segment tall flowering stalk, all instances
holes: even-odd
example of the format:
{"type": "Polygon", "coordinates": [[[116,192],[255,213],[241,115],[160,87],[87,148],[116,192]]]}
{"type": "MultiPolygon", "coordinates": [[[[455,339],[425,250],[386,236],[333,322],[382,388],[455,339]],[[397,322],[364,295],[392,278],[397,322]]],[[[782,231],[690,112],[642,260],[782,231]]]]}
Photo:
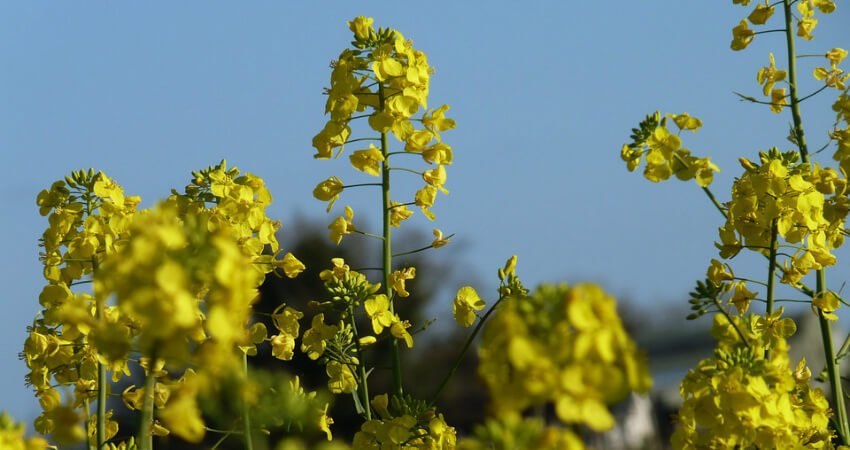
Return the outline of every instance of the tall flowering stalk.
{"type": "MultiPolygon", "coordinates": [[[[699,282],[691,296],[692,320],[708,312],[718,312],[712,334],[720,340],[714,358],[705,360],[682,383],[683,406],[677,419],[679,429],[673,439],[676,447],[727,446],[775,447],[792,441],[815,447],[833,446],[833,435],[840,444],[847,444],[850,433],[838,363],[841,355],[836,355],[829,322],[837,319],[835,312],[845,300],[825,287],[825,268],[837,264],[833,251],[844,243],[844,225],[850,206],[847,188],[847,177],[850,142],[846,75],[838,66],[848,53],[838,47],[819,55],[796,55],[795,39],[812,40],[818,14],[829,14],[837,8],[832,0],[783,1],[759,3],[733,30],[732,50],[744,50],[759,34],[778,33],[784,34],[788,65],[786,70],[777,68],[773,53],[768,55],[769,63],[755,75],[766,101],[738,93],[742,100],[767,106],[775,114],[790,110],[792,121],[788,138],[794,150],[782,151],[776,147],[759,153],[757,161],[739,158],[744,171],[733,183],[730,201],[720,205],[706,183],[698,182],[725,219],[716,244],[721,258],[731,259],[744,249],[762,254],[769,262],[765,282],[735,275],[730,266],[712,259],[705,282],[699,282]],[[810,373],[803,358],[792,370],[785,341],[797,328],[790,318],[781,318],[784,308],[776,308],[775,286],[777,281],[793,287],[806,296],[821,327],[826,364],[826,375],[834,398],[831,412],[821,392],[809,387],[810,373]],[[838,170],[812,162],[801,120],[800,103],[830,87],[842,91],[832,108],[838,115],[829,141],[821,150],[837,143],[834,159],[839,162],[838,170]],[[824,85],[805,96],[799,96],[798,59],[804,56],[826,58],[829,67],[814,67],[813,76],[824,85]],[[755,31],[749,27],[766,25],[780,3],[784,18],[782,28],[755,31]],[[751,301],[765,302],[765,316],[747,314],[751,301]],[[764,298],[748,289],[748,283],[766,287],[764,298]],[[802,282],[809,274],[815,276],[815,289],[802,282]],[[833,428],[828,428],[830,416],[834,411],[833,428]],[[779,411],[784,418],[770,417],[779,411]]],[[[670,171],[685,180],[696,170],[700,174],[701,160],[688,160],[689,152],[680,148],[680,140],[665,129],[666,120],[656,112],[633,129],[632,142],[623,146],[621,155],[630,170],[635,170],[645,155],[647,163],[644,174],[651,182],[669,178],[670,171]]],[[[686,115],[669,116],[681,130],[695,130],[703,123],[686,115]]],[[[748,6],[751,0],[732,0],[737,4],[748,6]]]]}
{"type": "MultiPolygon", "coordinates": [[[[408,295],[404,282],[415,277],[415,267],[394,270],[393,257],[442,246],[449,242],[438,229],[433,230],[436,238],[430,245],[414,250],[393,254],[392,230],[414,213],[407,206],[417,205],[428,219],[434,220],[434,214],[428,209],[434,205],[438,190],[446,194],[446,166],[452,163],[452,148],[441,141],[441,132],[454,128],[454,121],[445,117],[448,105],[432,110],[427,110],[427,99],[432,71],[425,54],[417,50],[397,30],[372,28],[373,19],[360,16],[349,22],[349,27],[354,34],[353,49],[345,49],[334,63],[326,108],[331,117],[324,128],[313,140],[317,159],[339,158],[346,144],[371,141],[369,147],[353,151],[349,158],[352,166],[365,174],[380,178],[380,183],[343,184],[339,177],[333,177],[319,184],[314,191],[315,198],[329,202],[328,212],[345,189],[363,186],[377,186],[381,190],[382,231],[380,235],[361,231],[353,224],[354,211],[346,205],[345,214],[329,225],[331,240],[339,245],[343,236],[356,233],[382,240],[382,261],[381,265],[383,293],[368,299],[367,313],[377,325],[373,329],[377,333],[385,327],[391,328],[394,337],[391,341],[393,393],[398,399],[403,396],[402,373],[398,340],[408,338],[404,329],[410,325],[395,314],[395,303],[408,295]],[[400,203],[391,199],[391,176],[392,172],[405,172],[420,176],[426,184],[412,198],[400,203]],[[404,160],[406,154],[417,154],[433,168],[422,171],[391,163],[397,159],[404,160]],[[353,121],[366,117],[369,127],[379,136],[351,139],[353,121]],[[390,134],[405,145],[403,151],[391,151],[389,139],[390,134]],[[414,117],[420,110],[424,110],[419,118],[414,117]]],[[[371,416],[368,405],[365,365],[360,360],[360,392],[365,414],[371,416]]],[[[353,309],[349,311],[349,326],[356,332],[353,309]]]]}

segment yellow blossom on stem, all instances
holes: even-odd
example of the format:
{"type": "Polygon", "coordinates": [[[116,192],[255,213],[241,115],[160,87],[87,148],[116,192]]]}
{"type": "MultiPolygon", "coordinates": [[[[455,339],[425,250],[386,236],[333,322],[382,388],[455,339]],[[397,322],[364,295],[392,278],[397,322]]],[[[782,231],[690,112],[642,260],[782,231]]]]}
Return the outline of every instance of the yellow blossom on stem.
{"type": "Polygon", "coordinates": [[[410,267],[402,270],[398,270],[393,272],[390,277],[390,281],[392,285],[392,289],[401,297],[408,297],[410,293],[406,290],[405,281],[414,279],[416,272],[415,267],[410,267]]]}
{"type": "Polygon", "coordinates": [[[322,201],[326,201],[330,202],[327,208],[328,213],[338,198],[343,189],[343,185],[338,177],[331,177],[317,185],[313,192],[314,197],[322,201]]]}
{"type": "Polygon", "coordinates": [[[368,316],[371,318],[373,330],[376,334],[380,334],[385,327],[390,327],[396,319],[393,314],[389,311],[389,300],[385,294],[379,294],[369,298],[363,303],[368,316]]]}
{"type": "Polygon", "coordinates": [[[449,238],[444,238],[441,230],[437,229],[433,229],[433,234],[435,238],[432,242],[431,246],[434,248],[439,248],[444,246],[448,244],[450,240],[449,238]]]}
{"type": "Polygon", "coordinates": [[[475,289],[469,286],[465,286],[459,290],[453,302],[453,312],[456,322],[463,327],[469,327],[474,323],[476,315],[474,311],[481,310],[486,306],[486,302],[480,298],[475,289]]]}
{"type": "Polygon", "coordinates": [[[370,148],[363,150],[357,150],[349,157],[352,165],[356,169],[373,176],[379,176],[381,171],[380,164],[384,159],[380,149],[374,147],[374,145],[370,144],[370,148]]]}
{"type": "Polygon", "coordinates": [[[327,227],[331,231],[330,236],[330,240],[338,245],[340,244],[343,236],[353,233],[356,229],[356,228],[351,221],[353,218],[353,211],[349,206],[345,206],[345,216],[339,217],[327,227]]]}
{"type": "Polygon", "coordinates": [[[413,215],[413,211],[409,210],[406,205],[393,201],[392,200],[391,205],[390,225],[393,227],[401,227],[401,222],[407,219],[413,215]]]}
{"type": "Polygon", "coordinates": [[[749,29],[746,20],[741,20],[738,26],[733,28],[733,39],[731,45],[732,50],[738,51],[745,49],[754,38],[754,31],[749,29]]]}

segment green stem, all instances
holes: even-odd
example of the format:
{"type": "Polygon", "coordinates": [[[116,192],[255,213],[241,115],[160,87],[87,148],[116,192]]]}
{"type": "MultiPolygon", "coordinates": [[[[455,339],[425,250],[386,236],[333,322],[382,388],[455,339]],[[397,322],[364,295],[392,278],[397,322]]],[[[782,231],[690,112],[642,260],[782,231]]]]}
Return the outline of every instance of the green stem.
{"type": "Polygon", "coordinates": [[[370,186],[382,186],[382,184],[380,183],[361,183],[359,184],[355,184],[345,185],[344,184],[343,189],[355,187],[370,186]]]}
{"type": "MultiPolygon", "coordinates": [[[[97,428],[96,432],[97,448],[99,450],[104,448],[106,441],[106,424],[107,380],[106,366],[98,360],[97,366],[98,370],[98,380],[97,397],[98,401],[97,412],[97,428]]],[[[104,320],[104,306],[102,300],[96,296],[96,313],[99,320],[104,320]]],[[[98,268],[97,258],[93,256],[91,260],[92,266],[92,277],[93,279],[98,268]]]]}
{"type": "Polygon", "coordinates": [[[705,187],[702,188],[702,189],[712,202],[717,209],[724,217],[724,218],[728,218],[727,213],[719,202],[709,188],[705,187]]]}
{"type": "Polygon", "coordinates": [[[808,153],[801,119],[797,89],[796,59],[795,52],[795,38],[793,34],[792,23],[791,0],[783,0],[785,20],[786,43],[788,52],[788,69],[790,93],[790,105],[794,126],[794,132],[803,164],[809,162],[808,153]]]}
{"type": "Polygon", "coordinates": [[[232,430],[231,432],[224,434],[211,448],[211,450],[216,450],[229,436],[233,434],[232,430]]]}
{"type": "MultiPolygon", "coordinates": [[[[413,250],[398,253],[391,255],[394,257],[402,256],[416,253],[424,251],[433,248],[433,244],[432,244],[413,250]]],[[[454,236],[454,232],[453,234],[447,236],[442,239],[447,240],[448,240],[452,238],[454,236]]]]}
{"type": "MultiPolygon", "coordinates": [[[[390,312],[394,314],[394,304],[391,283],[392,260],[391,233],[391,214],[390,183],[389,148],[385,131],[381,135],[381,149],[384,160],[382,164],[382,189],[383,211],[383,274],[384,284],[389,303],[390,312]]],[[[398,340],[394,339],[391,342],[393,393],[399,398],[403,397],[402,378],[402,372],[398,340]]],[[[381,83],[378,90],[379,98],[379,109],[383,112],[385,105],[385,96],[383,83],[381,83]]]]}
{"type": "MultiPolygon", "coordinates": [[[[842,443],[847,443],[850,431],[840,375],[840,366],[836,360],[829,320],[825,318],[822,310],[818,309],[818,314],[830,383],[837,422],[837,433],[842,443]]],[[[792,17],[790,0],[783,0],[788,55],[788,70],[790,90],[790,104],[793,121],[793,134],[803,163],[809,163],[808,152],[800,112],[797,85],[795,40],[791,27],[791,21],[792,17]]],[[[820,268],[817,272],[816,291],[812,298],[824,295],[825,291],[825,277],[824,270],[820,268]]]]}
{"type": "Polygon", "coordinates": [[[388,170],[397,171],[404,171],[416,174],[420,176],[424,174],[422,172],[411,169],[399,167],[393,167],[388,169],[388,170]]]}
{"type": "MultiPolygon", "coordinates": [[[[848,420],[845,401],[844,402],[843,388],[840,376],[840,366],[836,358],[832,337],[830,321],[825,318],[822,310],[818,307],[818,315],[826,361],[829,380],[832,392],[837,424],[837,430],[840,441],[846,444],[850,435],[850,428],[848,428],[848,420]]],[[[825,294],[825,276],[823,270],[817,270],[817,296],[821,296],[825,294]]]]}
{"type": "Polygon", "coordinates": [[[766,299],[766,315],[773,314],[774,307],[775,274],[776,270],[778,230],[776,218],[771,221],[771,230],[770,247],[768,273],[768,277],[766,299]]]}
{"type": "Polygon", "coordinates": [[[431,397],[428,403],[429,407],[433,405],[458,368],[466,353],[485,322],[498,305],[507,297],[505,296],[500,296],[500,298],[493,304],[479,321],[465,343],[458,356],[455,360],[450,370],[443,379],[437,389],[431,397]]]}
{"type": "MultiPolygon", "coordinates": [[[[242,400],[243,430],[243,440],[246,450],[253,450],[250,416],[248,400],[243,396],[242,400]]],[[[246,383],[248,379],[248,371],[247,354],[243,352],[242,356],[243,372],[246,383]]]]}
{"type": "Polygon", "coordinates": [[[154,401],[156,380],[155,372],[157,364],[156,356],[154,351],[149,361],[150,365],[145,379],[144,392],[144,399],[140,419],[140,424],[137,438],[137,442],[141,450],[153,450],[151,429],[153,420],[154,401]]]}
{"type": "Polygon", "coordinates": [[[354,233],[360,234],[366,236],[375,238],[383,240],[384,238],[383,236],[377,235],[371,233],[365,232],[358,230],[354,230],[354,233]]]}
{"type": "Polygon", "coordinates": [[[361,399],[366,415],[366,421],[371,420],[371,409],[369,401],[368,385],[365,365],[365,361],[360,344],[360,339],[356,324],[353,307],[349,305],[348,310],[359,362],[358,366],[360,377],[360,385],[358,386],[358,390],[361,395],[361,399]]]}

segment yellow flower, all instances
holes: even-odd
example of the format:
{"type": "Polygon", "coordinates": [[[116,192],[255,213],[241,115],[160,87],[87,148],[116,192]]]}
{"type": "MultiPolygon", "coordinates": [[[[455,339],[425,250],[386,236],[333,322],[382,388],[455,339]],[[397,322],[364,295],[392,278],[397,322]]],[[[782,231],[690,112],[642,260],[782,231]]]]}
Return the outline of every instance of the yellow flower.
{"type": "Polygon", "coordinates": [[[843,59],[848,55],[847,51],[841,48],[834,48],[824,55],[830,62],[830,63],[833,68],[842,62],[843,59]]]}
{"type": "Polygon", "coordinates": [[[410,326],[410,324],[408,321],[404,321],[396,320],[392,325],[390,329],[391,333],[395,338],[404,340],[408,348],[413,348],[413,338],[407,330],[410,326]]]}
{"type": "Polygon", "coordinates": [[[748,309],[751,300],[755,298],[757,294],[748,290],[744,281],[735,283],[734,293],[730,301],[736,308],[739,314],[742,315],[746,313],[748,309]]]}
{"type": "Polygon", "coordinates": [[[379,164],[385,160],[380,149],[374,147],[374,145],[370,144],[370,148],[363,150],[357,150],[349,157],[352,165],[356,169],[373,176],[379,176],[381,168],[379,164]]]}
{"type": "Polygon", "coordinates": [[[391,208],[390,225],[393,227],[400,227],[402,221],[407,219],[412,216],[413,212],[408,209],[407,205],[392,201],[391,204],[391,208]]]}
{"type": "Polygon", "coordinates": [[[807,40],[813,40],[811,33],[818,23],[817,18],[812,17],[810,18],[804,18],[798,21],[797,25],[798,25],[797,35],[807,40]]]}
{"type": "Polygon", "coordinates": [[[345,206],[345,216],[339,217],[327,227],[331,231],[330,236],[330,240],[338,245],[340,244],[343,236],[353,233],[356,229],[356,228],[351,221],[353,218],[353,211],[349,206],[345,206]]]}
{"type": "Polygon", "coordinates": [[[286,333],[282,333],[271,337],[270,341],[272,348],[272,355],[277,358],[283,360],[290,360],[294,357],[295,342],[294,337],[286,333]]]}
{"type": "Polygon", "coordinates": [[[771,111],[778,114],[782,111],[784,105],[787,105],[786,90],[784,87],[779,89],[773,89],[771,92],[771,103],[770,107],[771,111]]]}
{"type": "Polygon", "coordinates": [[[337,361],[329,361],[326,367],[326,372],[329,377],[328,386],[329,390],[335,394],[346,393],[350,393],[356,388],[357,384],[356,379],[348,364],[342,364],[337,361]]]}
{"type": "Polygon", "coordinates": [[[429,184],[437,188],[445,194],[448,194],[448,190],[443,187],[446,181],[446,174],[444,166],[440,165],[436,169],[426,170],[423,174],[423,179],[429,184]]]}
{"type": "Polygon", "coordinates": [[[180,393],[163,408],[158,411],[158,416],[172,433],[189,442],[196,443],[200,442],[205,435],[206,427],[204,423],[194,395],[193,388],[189,388],[180,393]]]}
{"type": "Polygon", "coordinates": [[[319,313],[313,317],[311,328],[305,332],[302,338],[302,343],[301,350],[306,353],[309,358],[315,360],[319,358],[324,352],[327,344],[324,342],[334,336],[338,330],[337,326],[333,325],[328,326],[324,322],[324,313],[319,313]]]}
{"type": "Polygon", "coordinates": [[[433,186],[427,185],[415,193],[415,205],[420,207],[423,213],[428,219],[432,221],[435,219],[435,215],[428,209],[433,206],[436,196],[437,189],[433,186]]]}
{"type": "Polygon", "coordinates": [[[681,114],[677,115],[667,114],[667,117],[671,118],[680,130],[689,130],[697,132],[698,128],[702,127],[703,125],[700,119],[690,116],[686,111],[681,114]]]}
{"type": "Polygon", "coordinates": [[[837,310],[840,306],[840,302],[837,296],[832,291],[827,291],[820,295],[815,296],[812,300],[812,309],[817,314],[814,308],[819,308],[823,313],[824,317],[828,320],[834,321],[838,319],[837,315],[833,314],[833,311],[837,310]]]}
{"type": "Polygon", "coordinates": [[[715,259],[711,259],[711,264],[707,271],[707,276],[710,282],[716,286],[720,286],[723,281],[734,280],[734,275],[729,266],[721,263],[715,259]]]}
{"type": "Polygon", "coordinates": [[[754,37],[754,31],[749,29],[746,20],[742,20],[739,25],[733,28],[733,39],[731,44],[731,48],[736,51],[741,50],[747,47],[754,37]]]}
{"type": "Polygon", "coordinates": [[[326,433],[328,441],[332,441],[332,434],[329,427],[334,423],[333,419],[327,415],[329,404],[326,403],[322,411],[318,421],[318,425],[320,430],[326,433]]]}
{"type": "Polygon", "coordinates": [[[763,85],[763,92],[765,96],[769,96],[775,83],[785,80],[787,72],[783,70],[776,70],[774,56],[771,52],[769,55],[770,65],[759,70],[757,74],[757,79],[758,83],[763,85]]]}
{"type": "Polygon", "coordinates": [[[285,274],[289,278],[294,278],[304,270],[307,268],[300,260],[290,253],[286,253],[282,261],[277,262],[276,267],[282,268],[285,274]]]}
{"type": "Polygon", "coordinates": [[[459,290],[453,302],[453,312],[456,322],[463,327],[469,327],[474,323],[476,315],[474,310],[481,310],[486,306],[486,302],[480,298],[476,291],[472,287],[466,286],[459,290]]]}
{"type": "Polygon", "coordinates": [[[400,271],[394,271],[390,277],[390,282],[393,290],[401,297],[408,297],[410,293],[406,291],[405,281],[408,280],[414,279],[416,271],[414,266],[409,268],[406,268],[400,271]]]}
{"type": "Polygon", "coordinates": [[[331,177],[317,185],[313,192],[314,197],[322,201],[328,201],[330,202],[327,208],[327,212],[329,212],[335,202],[338,198],[343,189],[343,185],[338,177],[331,177]]]}
{"type": "MultiPolygon", "coordinates": [[[[373,27],[374,18],[367,18],[363,16],[358,16],[353,20],[348,22],[349,28],[354,34],[357,41],[364,41],[372,39],[376,36],[373,27]]],[[[330,441],[330,433],[329,436],[330,441]]]]}
{"type": "Polygon", "coordinates": [[[395,320],[395,318],[389,310],[389,300],[385,294],[379,294],[367,299],[364,303],[365,310],[372,321],[372,326],[375,334],[380,334],[384,328],[392,325],[395,320]]]}
{"type": "Polygon", "coordinates": [[[434,163],[440,165],[452,165],[453,153],[452,149],[449,145],[442,143],[437,143],[432,146],[422,151],[423,160],[429,163],[434,163]]]}
{"type": "Polygon", "coordinates": [[[769,5],[767,1],[763,4],[758,4],[756,7],[748,17],[751,23],[755,25],[761,25],[765,24],[768,19],[773,15],[774,11],[774,7],[769,5]]]}
{"type": "Polygon", "coordinates": [[[441,230],[437,229],[433,229],[433,234],[435,238],[432,242],[431,246],[434,248],[439,248],[444,246],[448,244],[450,240],[449,238],[443,238],[443,234],[441,230]]]}

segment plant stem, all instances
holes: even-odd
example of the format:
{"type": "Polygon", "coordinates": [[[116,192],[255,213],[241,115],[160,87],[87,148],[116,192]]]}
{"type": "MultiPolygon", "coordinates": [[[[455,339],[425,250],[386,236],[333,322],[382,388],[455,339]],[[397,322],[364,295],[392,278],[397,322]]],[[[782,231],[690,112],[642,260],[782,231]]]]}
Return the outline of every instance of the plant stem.
{"type": "MultiPolygon", "coordinates": [[[[242,405],[243,440],[246,450],[253,450],[251,426],[248,401],[243,394],[242,405]]],[[[246,383],[248,379],[248,371],[247,354],[243,352],[242,357],[243,372],[246,383]]]]}
{"type": "Polygon", "coordinates": [[[429,406],[433,406],[440,394],[447,384],[458,368],[466,353],[477,335],[485,322],[501,301],[508,297],[505,296],[500,296],[500,298],[493,304],[479,321],[465,343],[458,356],[455,360],[452,367],[443,379],[437,389],[431,397],[428,403],[429,406]]]}
{"type": "Polygon", "coordinates": [[[766,315],[772,314],[774,309],[775,271],[776,273],[777,251],[778,247],[777,243],[778,233],[777,220],[773,219],[771,223],[771,228],[770,249],[769,258],[768,277],[766,297],[766,315]]]}
{"type": "Polygon", "coordinates": [[[155,393],[156,379],[155,372],[157,364],[156,356],[154,351],[150,359],[150,365],[145,379],[144,392],[144,399],[140,419],[140,424],[137,438],[137,442],[141,450],[153,450],[151,429],[153,420],[154,399],[155,393]]]}
{"type": "MultiPolygon", "coordinates": [[[[830,323],[825,317],[822,310],[818,307],[818,315],[821,331],[829,380],[832,393],[837,423],[837,430],[839,438],[842,443],[846,444],[850,435],[850,429],[848,429],[848,420],[845,401],[844,400],[843,388],[840,376],[840,366],[836,358],[832,336],[830,323]]],[[[816,287],[818,296],[825,294],[825,276],[823,270],[817,270],[817,283],[816,287]]]]}
{"type": "Polygon", "coordinates": [[[371,408],[369,402],[369,398],[367,378],[364,356],[363,357],[359,335],[356,324],[353,307],[349,305],[348,310],[358,357],[359,362],[358,366],[360,378],[360,386],[358,386],[358,390],[361,395],[361,399],[366,415],[366,421],[371,420],[371,408]]]}
{"type": "MultiPolygon", "coordinates": [[[[96,429],[97,450],[103,449],[106,441],[106,414],[107,392],[106,386],[108,382],[107,379],[106,366],[98,360],[97,366],[98,370],[98,380],[97,397],[98,401],[97,412],[97,431],[96,429]]],[[[95,292],[96,311],[97,317],[100,321],[104,320],[104,307],[102,299],[95,292]]],[[[93,279],[98,268],[98,263],[96,257],[92,256],[91,260],[92,266],[92,277],[93,279]]]]}
{"type": "MultiPolygon", "coordinates": [[[[394,305],[391,282],[392,261],[391,232],[391,215],[390,182],[389,149],[386,132],[381,132],[381,151],[384,158],[382,165],[382,189],[383,211],[383,273],[384,285],[389,304],[390,313],[394,313],[394,305]]],[[[400,400],[403,396],[402,379],[402,372],[398,340],[394,339],[390,341],[392,358],[392,370],[393,392],[400,400]]],[[[383,83],[381,83],[378,90],[379,98],[379,109],[383,112],[385,105],[385,96],[383,83]]]]}
{"type": "Polygon", "coordinates": [[[727,217],[727,213],[723,208],[721,204],[718,201],[709,188],[705,187],[702,188],[702,189],[712,202],[717,209],[724,217],[725,218],[727,217]]]}
{"type": "MultiPolygon", "coordinates": [[[[836,426],[838,435],[842,443],[847,443],[850,431],[840,375],[840,366],[836,360],[829,320],[825,318],[822,310],[818,309],[818,313],[830,385],[833,395],[833,400],[837,422],[836,426]]],[[[803,163],[809,163],[809,157],[800,112],[797,90],[796,63],[795,44],[791,26],[791,0],[783,0],[785,20],[789,83],[790,89],[790,104],[793,121],[793,134],[803,163]]],[[[825,277],[824,270],[820,268],[817,272],[816,291],[812,298],[824,295],[825,291],[825,277]]]]}
{"type": "Polygon", "coordinates": [[[809,162],[808,153],[802,123],[797,92],[797,83],[795,45],[795,40],[792,29],[792,23],[791,0],[783,0],[784,13],[785,17],[785,28],[788,62],[788,69],[790,92],[790,105],[794,126],[794,132],[803,164],[809,162]]]}

